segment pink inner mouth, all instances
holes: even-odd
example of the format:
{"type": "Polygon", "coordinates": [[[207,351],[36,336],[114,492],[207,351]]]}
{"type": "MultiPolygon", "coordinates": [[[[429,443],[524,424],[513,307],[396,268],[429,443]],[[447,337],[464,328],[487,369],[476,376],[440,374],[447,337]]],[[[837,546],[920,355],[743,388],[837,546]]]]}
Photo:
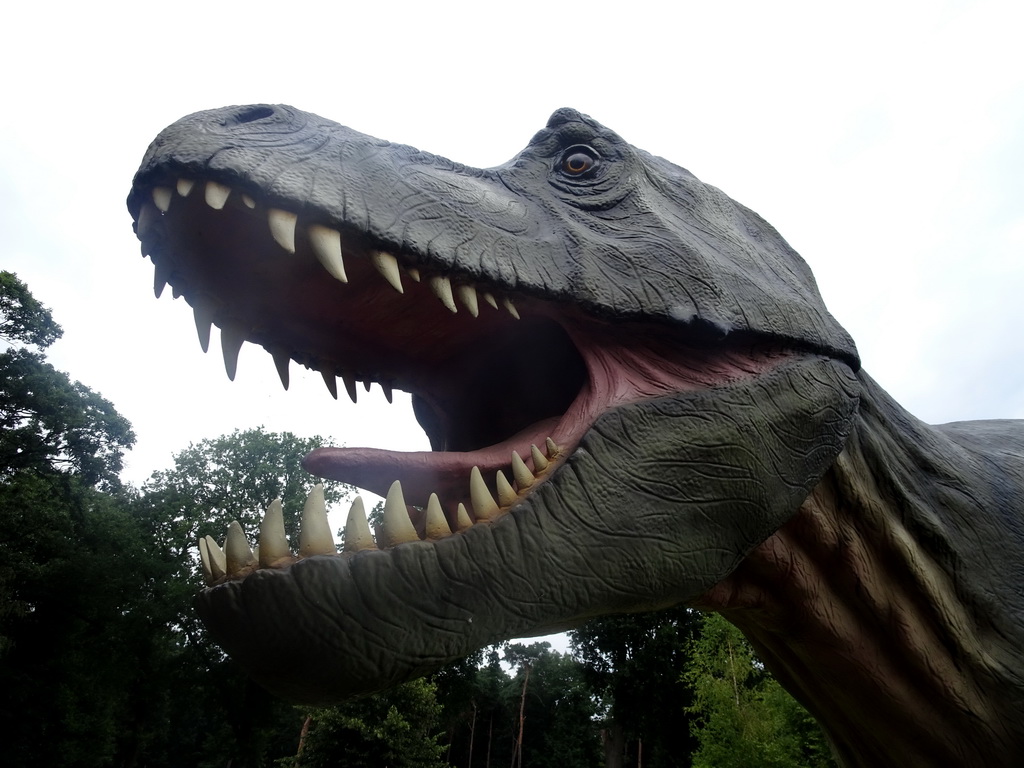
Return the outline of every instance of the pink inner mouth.
{"type": "Polygon", "coordinates": [[[447,509],[468,499],[468,477],[475,466],[489,482],[499,470],[508,473],[513,450],[532,468],[531,445],[543,447],[548,437],[559,447],[554,462],[565,460],[600,415],[617,406],[710,387],[760,374],[791,354],[778,349],[714,349],[689,346],[681,356],[679,349],[667,350],[654,336],[626,339],[612,327],[591,322],[564,326],[585,362],[588,379],[563,415],[540,420],[502,441],[471,451],[433,451],[399,452],[380,449],[328,447],[315,450],[306,457],[305,466],[312,473],[325,478],[347,482],[383,496],[394,480],[400,479],[408,504],[424,507],[431,493],[437,493],[447,509]]]}

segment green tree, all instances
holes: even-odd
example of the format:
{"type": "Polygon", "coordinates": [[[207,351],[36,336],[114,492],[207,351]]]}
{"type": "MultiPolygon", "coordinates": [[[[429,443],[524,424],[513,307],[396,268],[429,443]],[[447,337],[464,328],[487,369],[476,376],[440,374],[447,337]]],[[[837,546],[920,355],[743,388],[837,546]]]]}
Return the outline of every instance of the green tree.
{"type": "Polygon", "coordinates": [[[442,758],[445,748],[441,741],[443,733],[440,727],[441,706],[436,699],[436,685],[432,682],[421,679],[409,682],[387,692],[332,707],[314,710],[309,715],[308,726],[298,757],[290,764],[309,768],[324,768],[342,765],[351,768],[442,768],[448,764],[442,758]]]}
{"type": "Polygon", "coordinates": [[[765,670],[741,632],[718,614],[706,614],[700,635],[693,643],[690,662],[683,676],[694,691],[694,703],[690,710],[696,715],[692,728],[699,744],[692,763],[695,768],[745,768],[754,765],[770,768],[821,768],[834,765],[820,729],[810,727],[810,716],[765,670]]]}
{"type": "MultiPolygon", "coordinates": [[[[141,528],[129,512],[129,497],[121,490],[117,477],[124,450],[135,441],[129,423],[104,399],[47,364],[42,354],[14,345],[0,354],[0,688],[0,732],[4,732],[4,765],[15,766],[53,765],[96,766],[112,764],[120,749],[123,722],[132,715],[132,698],[125,693],[138,685],[138,637],[147,632],[134,610],[144,599],[152,576],[141,528]]],[[[62,333],[52,316],[11,272],[0,273],[0,335],[7,343],[46,347],[62,333]]]]}
{"type": "MultiPolygon", "coordinates": [[[[135,506],[136,517],[145,528],[152,556],[165,566],[150,609],[152,623],[162,629],[150,661],[152,684],[160,687],[164,702],[133,727],[140,732],[153,731],[146,754],[151,766],[265,766],[282,756],[295,753],[302,722],[301,713],[257,687],[209,638],[192,610],[193,594],[203,586],[195,547],[199,536],[208,534],[221,541],[228,523],[237,518],[254,542],[263,510],[272,499],[281,496],[287,514],[286,528],[295,543],[298,514],[315,479],[301,468],[301,457],[324,442],[320,437],[302,438],[290,433],[271,433],[257,427],[196,443],[175,455],[172,469],[155,472],[144,486],[135,506]]],[[[329,505],[338,503],[351,488],[339,483],[325,483],[325,498],[329,505]]]]}
{"type": "Polygon", "coordinates": [[[683,606],[658,612],[609,616],[593,620],[569,633],[575,657],[581,662],[587,683],[601,703],[605,766],[614,768],[627,762],[654,768],[689,765],[689,756],[695,745],[689,734],[687,709],[692,703],[692,694],[684,681],[665,671],[682,669],[687,661],[691,636],[700,624],[699,615],[683,606]]]}
{"type": "MultiPolygon", "coordinates": [[[[0,478],[8,478],[20,471],[77,474],[85,486],[116,488],[120,485],[118,476],[123,464],[123,451],[134,445],[135,437],[128,421],[118,414],[111,403],[81,383],[75,382],[46,362],[43,353],[20,346],[12,346],[0,354],[0,478]]],[[[25,344],[46,347],[63,333],[47,309],[34,298],[26,286],[10,272],[0,272],[0,337],[10,344],[25,344]]]]}
{"type": "Polygon", "coordinates": [[[49,346],[63,334],[62,328],[53,320],[50,310],[35,299],[25,284],[13,273],[6,271],[0,271],[0,338],[7,341],[33,345],[41,349],[49,346]]]}

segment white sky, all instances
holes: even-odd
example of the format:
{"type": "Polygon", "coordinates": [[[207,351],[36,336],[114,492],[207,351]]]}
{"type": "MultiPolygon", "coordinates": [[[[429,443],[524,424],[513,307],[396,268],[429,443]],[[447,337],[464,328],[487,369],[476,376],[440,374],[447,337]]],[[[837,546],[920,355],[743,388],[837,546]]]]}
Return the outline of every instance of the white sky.
{"type": "Polygon", "coordinates": [[[236,383],[227,382],[216,341],[210,355],[201,355],[188,305],[151,295],[152,265],[141,259],[124,201],[134,172],[149,142],[168,122],[200,109],[251,102],[289,103],[367,132],[478,166],[496,165],[517,153],[560,105],[580,108],[636,145],[680,164],[760,213],[810,262],[829,307],[856,339],[867,370],[914,414],[933,422],[986,417],[1024,417],[1021,335],[1024,327],[1024,5],[1013,2],[709,3],[668,2],[560,3],[306,3],[215,2],[17,4],[5,11],[4,118],[0,124],[1,268],[15,271],[53,312],[66,334],[50,351],[53,363],[110,399],[134,425],[140,442],[128,459],[127,479],[138,484],[192,441],[255,425],[307,435],[320,432],[347,444],[414,449],[426,446],[407,405],[388,407],[377,389],[366,408],[331,400],[317,374],[302,378],[294,364],[291,392],[282,393],[270,356],[250,344],[243,350],[236,383]]]}

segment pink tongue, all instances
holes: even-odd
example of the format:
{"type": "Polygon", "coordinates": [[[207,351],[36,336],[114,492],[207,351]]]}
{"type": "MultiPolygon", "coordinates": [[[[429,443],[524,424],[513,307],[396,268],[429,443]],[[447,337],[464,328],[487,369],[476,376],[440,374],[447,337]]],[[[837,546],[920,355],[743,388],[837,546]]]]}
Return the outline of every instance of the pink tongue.
{"type": "Polygon", "coordinates": [[[534,425],[520,434],[501,443],[471,452],[400,452],[381,449],[329,447],[316,449],[305,457],[304,466],[310,472],[323,478],[343,481],[385,497],[394,480],[400,480],[407,504],[425,506],[431,493],[437,493],[442,503],[466,499],[469,495],[469,477],[473,466],[479,467],[485,478],[492,479],[496,471],[501,470],[510,478],[511,453],[514,449],[530,465],[530,444],[543,448],[546,438],[551,436],[563,450],[568,449],[567,440],[577,441],[569,436],[557,434],[557,420],[551,419],[534,425]]]}

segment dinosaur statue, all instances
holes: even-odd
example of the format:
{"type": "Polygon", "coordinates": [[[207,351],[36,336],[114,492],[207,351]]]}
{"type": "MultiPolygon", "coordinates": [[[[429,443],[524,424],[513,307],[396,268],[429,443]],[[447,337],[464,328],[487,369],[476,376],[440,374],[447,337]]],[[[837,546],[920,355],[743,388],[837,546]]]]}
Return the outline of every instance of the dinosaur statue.
{"type": "Polygon", "coordinates": [[[323,448],[305,457],[306,468],[320,477],[346,481],[388,497],[381,526],[371,533],[360,499],[350,511],[341,553],[332,539],[317,488],[309,495],[295,554],[283,534],[280,503],[269,505],[254,553],[236,523],[222,548],[209,537],[200,544],[208,587],[197,598],[199,613],[217,641],[267,688],[291,699],[320,704],[386,688],[499,639],[566,629],[595,616],[685,604],[721,612],[743,630],[774,674],[820,721],[845,766],[1020,766],[1024,751],[1024,423],[1001,421],[924,425],[903,410],[861,370],[854,342],[825,309],[807,265],[767,222],[685,170],[633,147],[586,115],[559,109],[516,157],[495,169],[476,169],[365,135],[288,106],[253,105],[197,113],[170,126],[150,145],[127,201],[143,251],[155,263],[157,296],[167,283],[192,306],[203,349],[218,324],[229,377],[245,340],[268,349],[287,388],[290,360],[319,371],[335,397],[338,377],[355,401],[357,381],[409,391],[432,451],[403,453],[364,448],[323,448]]]}

